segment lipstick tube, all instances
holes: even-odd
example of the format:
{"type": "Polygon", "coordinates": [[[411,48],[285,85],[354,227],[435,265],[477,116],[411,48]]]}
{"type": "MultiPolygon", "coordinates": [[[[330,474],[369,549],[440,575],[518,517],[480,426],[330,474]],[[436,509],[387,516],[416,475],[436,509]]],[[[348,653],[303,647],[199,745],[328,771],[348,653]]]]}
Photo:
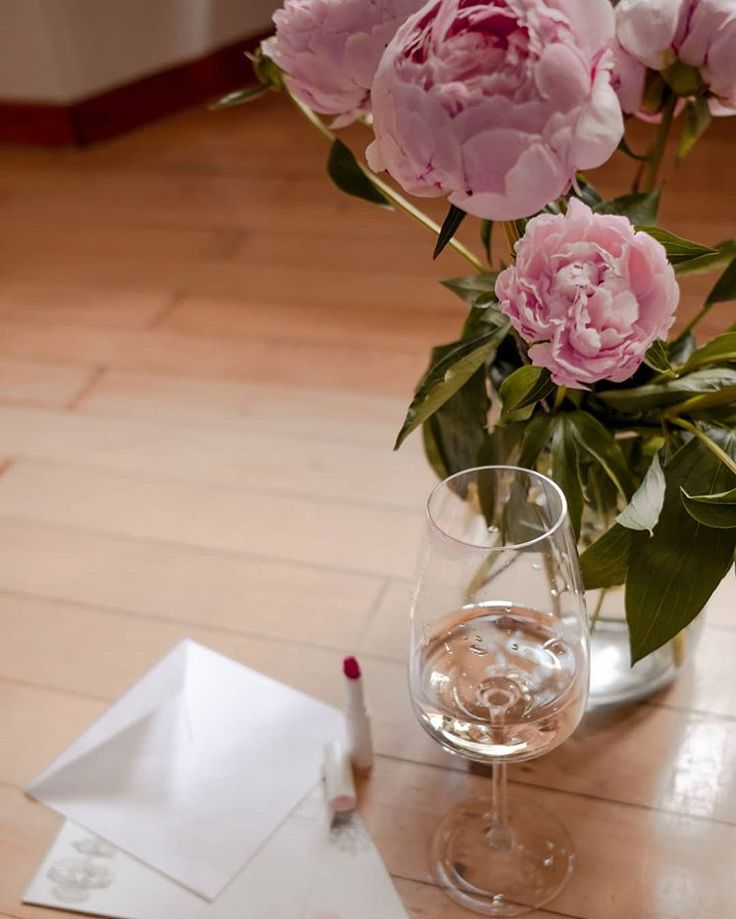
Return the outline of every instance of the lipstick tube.
{"type": "Polygon", "coordinates": [[[345,713],[350,750],[353,765],[357,770],[366,771],[372,768],[374,759],[370,719],[365,705],[362,678],[360,667],[355,657],[345,657],[343,664],[343,669],[345,677],[346,691],[345,713]]]}
{"type": "Polygon", "coordinates": [[[327,799],[332,815],[348,813],[356,808],[356,793],[352,773],[349,754],[343,745],[338,741],[333,741],[325,745],[324,754],[324,773],[327,799]]]}

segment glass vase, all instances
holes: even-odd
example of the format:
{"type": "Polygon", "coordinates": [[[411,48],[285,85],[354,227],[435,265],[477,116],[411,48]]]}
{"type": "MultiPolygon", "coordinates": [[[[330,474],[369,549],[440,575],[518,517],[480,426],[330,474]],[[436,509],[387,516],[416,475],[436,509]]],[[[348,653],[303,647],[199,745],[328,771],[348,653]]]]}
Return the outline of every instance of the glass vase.
{"type": "Polygon", "coordinates": [[[701,616],[664,646],[632,666],[630,660],[629,637],[625,614],[624,586],[586,592],[586,603],[591,616],[591,680],[588,708],[623,705],[641,700],[663,689],[675,679],[692,652],[700,630],[701,616]]]}

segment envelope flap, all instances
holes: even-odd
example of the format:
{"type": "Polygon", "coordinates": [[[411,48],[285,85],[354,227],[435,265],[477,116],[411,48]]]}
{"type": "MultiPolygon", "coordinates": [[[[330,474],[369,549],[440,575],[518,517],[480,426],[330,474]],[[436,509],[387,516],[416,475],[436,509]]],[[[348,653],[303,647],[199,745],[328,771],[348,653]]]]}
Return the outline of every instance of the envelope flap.
{"type": "Polygon", "coordinates": [[[27,794],[34,796],[51,776],[108,743],[116,736],[152,715],[158,708],[183,692],[186,680],[189,640],[185,640],[174,647],[166,656],[104,712],[98,720],[76,740],[49,766],[33,779],[25,789],[27,794]]]}

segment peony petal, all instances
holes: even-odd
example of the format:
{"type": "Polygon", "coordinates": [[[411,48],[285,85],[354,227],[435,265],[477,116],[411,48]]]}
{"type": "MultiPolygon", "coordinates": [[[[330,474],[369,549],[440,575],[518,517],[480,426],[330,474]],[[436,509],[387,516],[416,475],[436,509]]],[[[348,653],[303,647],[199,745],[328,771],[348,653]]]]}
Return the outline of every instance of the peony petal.
{"type": "Polygon", "coordinates": [[[588,169],[600,166],[613,154],[623,136],[624,128],[620,102],[610,82],[610,72],[600,67],[596,73],[590,103],[582,112],[577,122],[571,153],[572,161],[577,169],[588,169]]]}
{"type": "Polygon", "coordinates": [[[623,112],[627,114],[637,113],[642,107],[646,73],[646,67],[622,47],[617,40],[612,46],[613,59],[612,68],[612,84],[618,96],[623,112]]]}
{"type": "MultiPolygon", "coordinates": [[[[449,200],[468,213],[485,219],[498,220],[510,220],[528,216],[541,209],[547,202],[560,196],[569,185],[569,175],[560,162],[547,147],[540,143],[536,143],[526,148],[506,176],[505,189],[498,193],[481,192],[470,195],[456,192],[449,200]]],[[[493,152],[489,150],[486,155],[491,156],[493,152]]]]}
{"type": "MultiPolygon", "coordinates": [[[[736,102],[736,8],[731,4],[729,10],[719,9],[710,24],[711,28],[710,38],[703,63],[701,67],[701,72],[710,89],[724,106],[734,106],[736,102]]],[[[690,49],[684,45],[683,60],[690,49]]],[[[712,2],[711,6],[720,6],[712,2]]]]}
{"type": "Polygon", "coordinates": [[[560,43],[555,43],[545,49],[535,69],[535,79],[538,90],[543,98],[554,100],[555,108],[563,111],[586,102],[590,91],[590,77],[584,61],[574,48],[560,43]]]}
{"type": "Polygon", "coordinates": [[[617,38],[625,50],[642,63],[655,70],[661,70],[673,62],[675,57],[672,47],[681,12],[689,0],[620,0],[616,7],[615,13],[617,38]]]}
{"type": "Polygon", "coordinates": [[[609,0],[547,0],[547,5],[562,11],[570,21],[579,43],[593,57],[600,49],[608,44],[614,38],[615,24],[614,13],[609,0]]]}

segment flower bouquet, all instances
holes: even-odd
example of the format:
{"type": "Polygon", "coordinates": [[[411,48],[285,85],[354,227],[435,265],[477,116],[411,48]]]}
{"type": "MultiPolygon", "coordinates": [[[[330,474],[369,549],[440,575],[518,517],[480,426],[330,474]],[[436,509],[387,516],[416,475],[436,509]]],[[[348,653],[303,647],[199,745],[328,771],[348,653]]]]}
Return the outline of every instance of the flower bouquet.
{"type": "Polygon", "coordinates": [[[442,282],[468,306],[457,340],[436,347],[411,402],[395,446],[420,427],[428,460],[440,477],[485,462],[537,468],[563,487],[580,547],[585,586],[603,591],[623,585],[632,663],[671,641],[696,617],[733,563],[736,540],[736,326],[707,342],[697,342],[695,332],[704,314],[736,298],[736,239],[711,247],[679,237],[657,225],[660,169],[671,133],[679,134],[677,157],[684,157],[707,129],[712,116],[736,115],[736,1],[725,0],[557,0],[337,0],[288,0],[274,16],[276,32],[252,59],[259,84],[229,95],[219,106],[239,104],[272,91],[282,91],[331,144],[326,169],[342,191],[406,213],[436,235],[434,257],[449,245],[471,265],[472,273],[442,282]],[[679,297],[678,276],[716,271],[712,288],[696,317],[675,337],[671,335],[679,297]],[[611,201],[603,199],[588,175],[619,149],[632,159],[632,188],[611,201]],[[359,119],[373,132],[363,163],[334,132],[359,119]],[[624,135],[631,118],[650,122],[651,142],[647,152],[634,153],[624,135]],[[447,217],[438,226],[395,186],[411,196],[447,198],[447,217]],[[478,219],[480,257],[454,237],[468,216],[478,219]],[[509,244],[502,259],[490,250],[494,222],[509,244]]]}

